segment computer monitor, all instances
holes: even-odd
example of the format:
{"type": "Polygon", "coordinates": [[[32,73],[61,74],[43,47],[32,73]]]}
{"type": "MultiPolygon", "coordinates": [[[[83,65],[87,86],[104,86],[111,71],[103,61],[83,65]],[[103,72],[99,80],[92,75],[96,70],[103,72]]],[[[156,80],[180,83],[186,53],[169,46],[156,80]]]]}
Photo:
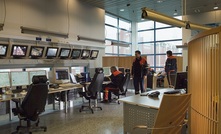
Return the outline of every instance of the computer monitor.
{"type": "Polygon", "coordinates": [[[56,84],[65,83],[69,83],[70,81],[70,71],[68,67],[55,67],[51,69],[53,70],[51,71],[49,71],[49,81],[52,83],[58,83],[56,84]]]}
{"type": "Polygon", "coordinates": [[[91,50],[90,57],[92,59],[93,59],[97,58],[99,51],[100,50],[91,50]]]}
{"type": "Polygon", "coordinates": [[[28,72],[24,71],[19,71],[21,72],[11,72],[11,86],[18,86],[29,85],[30,81],[29,83],[29,77],[28,72]]]}
{"type": "Polygon", "coordinates": [[[176,75],[175,85],[174,89],[186,89],[187,87],[188,80],[187,79],[187,72],[178,72],[176,75]]]}
{"type": "Polygon", "coordinates": [[[58,48],[56,47],[47,47],[46,55],[44,55],[48,58],[53,58],[57,56],[58,48]]]}
{"type": "Polygon", "coordinates": [[[2,44],[0,44],[0,57],[5,57],[7,55],[8,45],[2,44]]]}
{"type": "Polygon", "coordinates": [[[77,84],[77,81],[75,76],[73,75],[75,74],[70,73],[70,79],[72,83],[77,84]]]}
{"type": "Polygon", "coordinates": [[[21,57],[25,57],[27,52],[28,46],[22,45],[12,45],[12,50],[11,48],[12,52],[11,50],[11,56],[16,57],[14,58],[18,57],[17,58],[21,57]]]}
{"type": "Polygon", "coordinates": [[[81,55],[81,51],[83,50],[79,49],[73,49],[72,51],[71,58],[74,59],[78,59],[81,55]]]}
{"type": "Polygon", "coordinates": [[[59,55],[59,56],[61,59],[68,58],[70,54],[71,50],[70,48],[61,48],[59,55]]]}
{"type": "Polygon", "coordinates": [[[41,75],[46,75],[46,71],[44,70],[39,70],[35,71],[29,71],[29,84],[33,83],[32,82],[32,77],[38,75],[36,76],[41,75]]]}
{"type": "Polygon", "coordinates": [[[124,74],[125,72],[125,71],[124,67],[119,67],[118,70],[124,74]]]}
{"type": "Polygon", "coordinates": [[[32,58],[38,58],[43,56],[44,48],[45,47],[35,46],[31,46],[30,52],[29,56],[32,58]]]}
{"type": "Polygon", "coordinates": [[[110,76],[111,75],[110,68],[111,67],[103,67],[105,77],[106,76],[110,76]]]}
{"type": "Polygon", "coordinates": [[[10,87],[10,81],[9,72],[0,72],[0,88],[5,87],[10,87]]]}
{"type": "Polygon", "coordinates": [[[81,54],[81,58],[84,59],[89,58],[90,54],[90,50],[84,49],[83,49],[81,54]]]}

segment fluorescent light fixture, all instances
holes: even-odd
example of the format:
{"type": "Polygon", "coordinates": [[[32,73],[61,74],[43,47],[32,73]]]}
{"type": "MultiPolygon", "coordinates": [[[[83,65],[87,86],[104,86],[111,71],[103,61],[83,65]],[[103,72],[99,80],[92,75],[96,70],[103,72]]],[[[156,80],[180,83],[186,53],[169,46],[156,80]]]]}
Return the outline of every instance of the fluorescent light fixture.
{"type": "Polygon", "coordinates": [[[119,42],[111,41],[111,45],[125,47],[129,47],[129,44],[127,43],[123,43],[119,42]]]}
{"type": "Polygon", "coordinates": [[[0,31],[2,31],[4,26],[4,24],[0,23],[0,31]]]}
{"type": "Polygon", "coordinates": [[[219,8],[218,6],[214,6],[213,10],[214,9],[215,10],[219,8]]]}
{"type": "Polygon", "coordinates": [[[120,9],[121,12],[125,11],[123,10],[125,9],[120,9]]]}
{"type": "Polygon", "coordinates": [[[30,28],[21,26],[20,29],[21,27],[21,33],[27,34],[40,35],[53,36],[57,37],[68,38],[68,34],[66,33],[61,33],[49,31],[38,29],[30,28]]]}
{"type": "Polygon", "coordinates": [[[83,40],[87,41],[91,41],[101,43],[105,43],[105,40],[97,39],[90,38],[86,37],[83,37],[78,35],[77,38],[78,41],[83,40]]]}
{"type": "Polygon", "coordinates": [[[192,29],[201,30],[207,30],[211,29],[211,27],[203,26],[205,25],[195,24],[188,21],[184,21],[168,16],[157,12],[150,9],[144,7],[143,9],[142,7],[142,13],[141,18],[148,19],[163,23],[174,26],[179,27],[187,27],[192,29]],[[188,24],[190,26],[185,26],[188,24]]]}

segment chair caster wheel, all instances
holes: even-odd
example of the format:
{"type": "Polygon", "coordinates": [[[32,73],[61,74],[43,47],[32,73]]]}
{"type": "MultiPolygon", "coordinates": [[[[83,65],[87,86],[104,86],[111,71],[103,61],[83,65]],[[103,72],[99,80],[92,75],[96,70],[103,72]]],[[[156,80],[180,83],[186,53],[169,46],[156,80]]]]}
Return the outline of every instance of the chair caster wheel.
{"type": "Polygon", "coordinates": [[[81,108],[80,110],[79,108],[79,112],[82,112],[81,108]]]}
{"type": "Polygon", "coordinates": [[[99,109],[102,110],[102,108],[99,109]]]}

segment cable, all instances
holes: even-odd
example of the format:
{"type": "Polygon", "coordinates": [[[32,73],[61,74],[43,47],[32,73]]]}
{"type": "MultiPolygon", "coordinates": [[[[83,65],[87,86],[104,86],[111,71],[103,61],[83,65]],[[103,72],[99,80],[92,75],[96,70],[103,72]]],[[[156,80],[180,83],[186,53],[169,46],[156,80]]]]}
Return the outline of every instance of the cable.
{"type": "Polygon", "coordinates": [[[4,15],[3,24],[5,24],[6,16],[6,4],[5,0],[4,1],[4,7],[5,11],[4,15]]]}
{"type": "Polygon", "coordinates": [[[68,35],[69,33],[70,24],[70,20],[69,7],[69,0],[67,0],[67,12],[68,24],[67,22],[68,26],[68,35]]]}

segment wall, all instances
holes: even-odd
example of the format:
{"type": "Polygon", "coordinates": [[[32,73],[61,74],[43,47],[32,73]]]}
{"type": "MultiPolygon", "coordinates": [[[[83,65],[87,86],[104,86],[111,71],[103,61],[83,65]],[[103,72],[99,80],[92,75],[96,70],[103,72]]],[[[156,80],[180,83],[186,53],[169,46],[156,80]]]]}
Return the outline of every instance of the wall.
{"type": "MultiPolygon", "coordinates": [[[[214,23],[221,24],[221,10],[218,10],[214,11],[203,13],[191,15],[185,16],[183,16],[183,20],[187,20],[194,23],[201,24],[210,24],[214,23]]],[[[189,30],[184,28],[182,29],[183,39],[183,43],[181,44],[188,43],[193,36],[199,32],[193,30],[189,30]]],[[[185,71],[186,67],[188,64],[188,51],[185,47],[183,50],[183,71],[185,71]]]]}
{"type": "MultiPolygon", "coordinates": [[[[91,49],[95,48],[100,50],[97,60],[92,60],[86,62],[91,64],[89,65],[94,67],[98,66],[102,66],[102,56],[100,56],[104,54],[104,43],[100,43],[85,41],[77,41],[77,35],[92,38],[104,40],[105,36],[104,29],[104,19],[105,11],[99,8],[92,7],[81,3],[77,0],[11,0],[9,1],[5,0],[6,4],[6,14],[4,30],[0,32],[0,37],[14,38],[34,40],[36,36],[41,36],[43,41],[47,38],[51,38],[53,42],[61,43],[66,47],[75,47],[76,44],[78,47],[91,49]],[[45,30],[62,33],[69,33],[69,38],[65,39],[63,38],[46,36],[38,35],[34,35],[22,34],[20,28],[21,26],[45,30]],[[68,46],[64,45],[65,42],[68,46]]],[[[0,0],[0,23],[4,22],[4,16],[5,12],[4,7],[4,0],[0,0]]],[[[26,64],[28,62],[22,61],[22,64],[26,64]]]]}

